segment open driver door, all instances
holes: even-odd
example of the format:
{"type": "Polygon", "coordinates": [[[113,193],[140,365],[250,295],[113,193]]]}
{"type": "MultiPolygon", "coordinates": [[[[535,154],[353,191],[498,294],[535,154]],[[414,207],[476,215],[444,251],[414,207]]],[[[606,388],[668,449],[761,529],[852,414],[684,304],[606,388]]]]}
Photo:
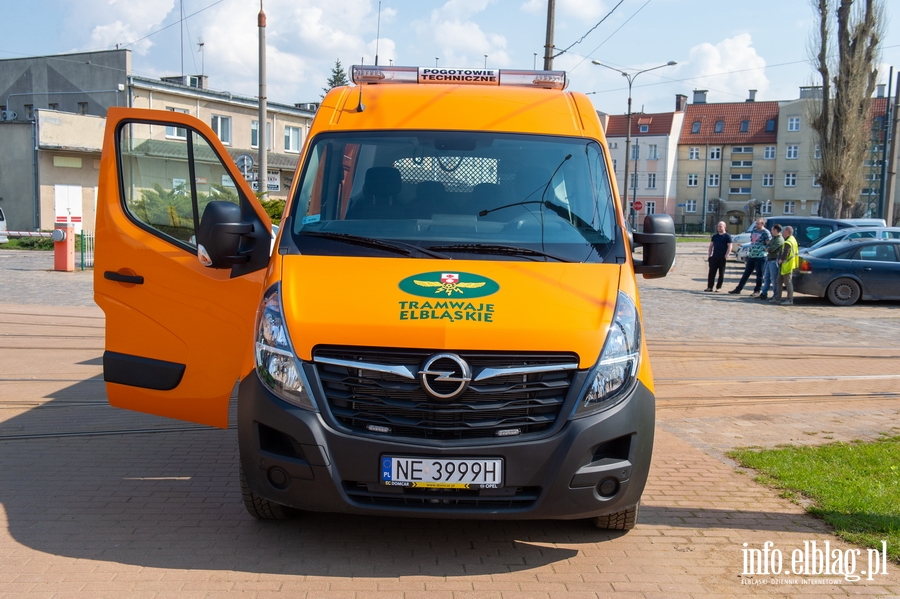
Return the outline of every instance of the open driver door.
{"type": "Polygon", "coordinates": [[[230,394],[253,347],[253,326],[271,246],[271,222],[212,129],[199,120],[179,112],[113,108],[108,113],[101,161],[97,208],[94,288],[96,302],[106,314],[104,374],[109,402],[113,406],[226,428],[230,394]],[[211,202],[231,208],[240,218],[235,254],[230,268],[208,268],[198,260],[198,236],[205,207],[211,202]]]}

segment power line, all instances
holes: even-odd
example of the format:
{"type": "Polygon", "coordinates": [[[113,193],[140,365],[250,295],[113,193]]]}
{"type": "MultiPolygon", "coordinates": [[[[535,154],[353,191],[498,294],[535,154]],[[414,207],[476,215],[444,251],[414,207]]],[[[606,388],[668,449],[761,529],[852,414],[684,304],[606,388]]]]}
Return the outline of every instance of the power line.
{"type": "Polygon", "coordinates": [[[553,56],[553,59],[565,53],[574,46],[580,43],[612,14],[625,0],[620,0],[603,18],[583,35],[583,36],[566,48],[562,50],[553,56]]]}
{"type": "Polygon", "coordinates": [[[647,1],[627,19],[602,42],[589,53],[587,57],[585,57],[570,70],[569,72],[573,71],[581,65],[601,47],[645,8],[652,0],[645,0],[647,1]]]}
{"type": "Polygon", "coordinates": [[[217,0],[217,1],[185,17],[152,32],[134,41],[122,45],[123,49],[125,47],[132,46],[148,38],[173,26],[179,24],[183,21],[203,12],[225,1],[226,0],[217,0]]]}

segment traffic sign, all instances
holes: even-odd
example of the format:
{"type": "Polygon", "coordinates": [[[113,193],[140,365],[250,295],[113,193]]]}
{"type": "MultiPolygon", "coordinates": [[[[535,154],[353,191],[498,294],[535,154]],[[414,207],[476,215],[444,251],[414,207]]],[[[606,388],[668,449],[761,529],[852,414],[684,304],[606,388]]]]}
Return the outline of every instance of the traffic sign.
{"type": "Polygon", "coordinates": [[[643,204],[642,202],[638,200],[639,201],[634,201],[632,205],[634,209],[634,210],[638,211],[642,209],[643,208],[643,204]]]}
{"type": "Polygon", "coordinates": [[[686,203],[678,203],[677,206],[680,207],[686,207],[686,203]]]}

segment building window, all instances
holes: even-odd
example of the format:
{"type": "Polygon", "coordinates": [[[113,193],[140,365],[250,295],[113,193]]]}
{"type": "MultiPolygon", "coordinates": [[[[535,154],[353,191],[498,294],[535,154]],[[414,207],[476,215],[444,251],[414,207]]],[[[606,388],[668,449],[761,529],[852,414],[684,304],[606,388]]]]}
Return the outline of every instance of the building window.
{"type": "Polygon", "coordinates": [[[650,144],[648,147],[648,155],[647,160],[659,160],[658,144],[650,144]]]}
{"type": "Polygon", "coordinates": [[[764,159],[776,159],[776,146],[765,146],[764,153],[764,159]]]}
{"type": "Polygon", "coordinates": [[[699,160],[700,151],[700,147],[690,147],[689,152],[689,159],[692,160],[699,160]]]}
{"type": "Polygon", "coordinates": [[[784,209],[783,214],[795,214],[795,208],[796,204],[795,201],[784,201],[784,209]]]}
{"type": "Polygon", "coordinates": [[[815,174],[814,173],[812,186],[815,187],[819,188],[821,187],[821,183],[820,176],[815,174]]]}
{"type": "MultiPolygon", "coordinates": [[[[166,126],[166,137],[170,139],[174,139],[187,140],[187,132],[185,128],[170,126],[166,126]]],[[[166,110],[184,114],[189,114],[189,110],[185,109],[171,107],[167,107],[166,110]]]]}
{"type": "Polygon", "coordinates": [[[753,154],[753,146],[734,146],[732,149],[732,154],[753,154]]]}
{"type": "Polygon", "coordinates": [[[817,159],[821,159],[821,148],[819,144],[815,144],[814,154],[814,158],[817,159]]]}
{"type": "Polygon", "coordinates": [[[651,215],[656,213],[655,209],[656,203],[655,201],[649,201],[645,203],[646,213],[647,215],[651,215]]]}
{"type": "Polygon", "coordinates": [[[695,121],[692,123],[691,132],[693,134],[698,134],[700,133],[701,125],[701,121],[695,121]]]}
{"type": "Polygon", "coordinates": [[[648,173],[647,178],[647,189],[656,189],[656,173],[648,173]]]}
{"type": "Polygon", "coordinates": [[[78,102],[79,113],[82,115],[87,115],[88,113],[88,102],[78,102]]]}
{"type": "Polygon", "coordinates": [[[640,156],[639,146],[636,142],[635,144],[631,146],[630,155],[631,160],[639,160],[640,156]]]}
{"type": "Polygon", "coordinates": [[[617,171],[617,159],[613,159],[613,170],[615,174],[617,171]]]}
{"type": "Polygon", "coordinates": [[[785,177],[784,182],[785,187],[795,187],[797,180],[797,173],[785,173],[785,177]]]}
{"type": "Polygon", "coordinates": [[[721,147],[713,147],[709,149],[709,160],[721,160],[721,147]]]}
{"type": "MultiPolygon", "coordinates": [[[[251,121],[251,148],[258,148],[259,146],[258,132],[259,128],[259,121],[251,121]]],[[[271,123],[266,123],[266,149],[271,151],[272,147],[271,128],[271,123]]]]}
{"type": "Polygon", "coordinates": [[[58,110],[59,107],[58,103],[49,103],[47,107],[51,110],[58,110]]]}
{"type": "Polygon", "coordinates": [[[222,142],[226,145],[231,145],[231,117],[216,115],[212,115],[211,122],[211,127],[222,142]]]}
{"type": "Polygon", "coordinates": [[[737,195],[750,195],[750,187],[731,187],[729,193],[737,195]]]}
{"type": "Polygon", "coordinates": [[[685,213],[696,213],[697,209],[697,200],[687,200],[685,203],[685,213]]]}
{"type": "Polygon", "coordinates": [[[745,133],[749,132],[749,129],[750,121],[747,119],[741,121],[740,126],[740,131],[741,133],[745,133]]]}
{"type": "Polygon", "coordinates": [[[730,176],[730,180],[752,180],[752,173],[732,173],[730,176]]]}
{"type": "Polygon", "coordinates": [[[788,145],[786,149],[786,159],[797,159],[799,154],[799,145],[788,145]]]}
{"type": "Polygon", "coordinates": [[[800,117],[797,116],[793,117],[788,117],[788,131],[800,131],[800,117]]]}
{"type": "Polygon", "coordinates": [[[708,176],[708,187],[719,187],[719,174],[714,173],[710,173],[708,176]]]}
{"type": "Polygon", "coordinates": [[[649,130],[649,125],[643,124],[641,125],[639,125],[639,132],[643,133],[647,133],[649,130]]]}
{"type": "Polygon", "coordinates": [[[753,161],[751,160],[733,160],[730,165],[734,168],[741,168],[752,167],[753,161]]]}
{"type": "Polygon", "coordinates": [[[24,104],[24,107],[26,119],[33,119],[34,117],[33,105],[31,104],[24,104]]]}
{"type": "Polygon", "coordinates": [[[820,201],[816,201],[811,203],[810,214],[814,216],[818,216],[819,214],[820,201]]]}
{"type": "Polygon", "coordinates": [[[776,119],[768,119],[766,123],[766,132],[775,132],[776,128],[776,119]]]}
{"type": "Polygon", "coordinates": [[[762,183],[762,187],[774,187],[774,174],[763,174],[762,183]]]}
{"type": "Polygon", "coordinates": [[[724,130],[724,121],[720,120],[716,122],[714,128],[714,133],[722,133],[724,130]]]}
{"type": "Polygon", "coordinates": [[[637,185],[637,181],[638,177],[637,173],[630,173],[629,176],[629,189],[635,189],[637,185]]]}
{"type": "Polygon", "coordinates": [[[765,200],[760,206],[760,211],[762,215],[772,215],[772,200],[765,200]]]}
{"type": "Polygon", "coordinates": [[[689,174],[687,177],[687,186],[690,187],[696,187],[698,184],[698,175],[696,174],[689,174]]]}
{"type": "Polygon", "coordinates": [[[284,151],[295,153],[300,151],[301,137],[301,130],[297,127],[286,126],[284,129],[284,151]]]}

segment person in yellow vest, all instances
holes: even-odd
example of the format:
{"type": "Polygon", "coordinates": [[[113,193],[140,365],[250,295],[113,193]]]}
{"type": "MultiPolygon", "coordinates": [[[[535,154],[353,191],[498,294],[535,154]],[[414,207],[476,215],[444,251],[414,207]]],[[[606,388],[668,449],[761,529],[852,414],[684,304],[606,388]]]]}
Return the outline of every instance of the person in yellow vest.
{"type": "Polygon", "coordinates": [[[784,245],[778,260],[779,270],[775,285],[775,294],[773,298],[770,302],[782,305],[793,305],[793,273],[799,266],[799,257],[798,244],[796,239],[793,235],[793,227],[787,226],[783,229],[784,245]],[[787,291],[787,295],[785,300],[781,300],[782,290],[784,287],[787,291]]]}

